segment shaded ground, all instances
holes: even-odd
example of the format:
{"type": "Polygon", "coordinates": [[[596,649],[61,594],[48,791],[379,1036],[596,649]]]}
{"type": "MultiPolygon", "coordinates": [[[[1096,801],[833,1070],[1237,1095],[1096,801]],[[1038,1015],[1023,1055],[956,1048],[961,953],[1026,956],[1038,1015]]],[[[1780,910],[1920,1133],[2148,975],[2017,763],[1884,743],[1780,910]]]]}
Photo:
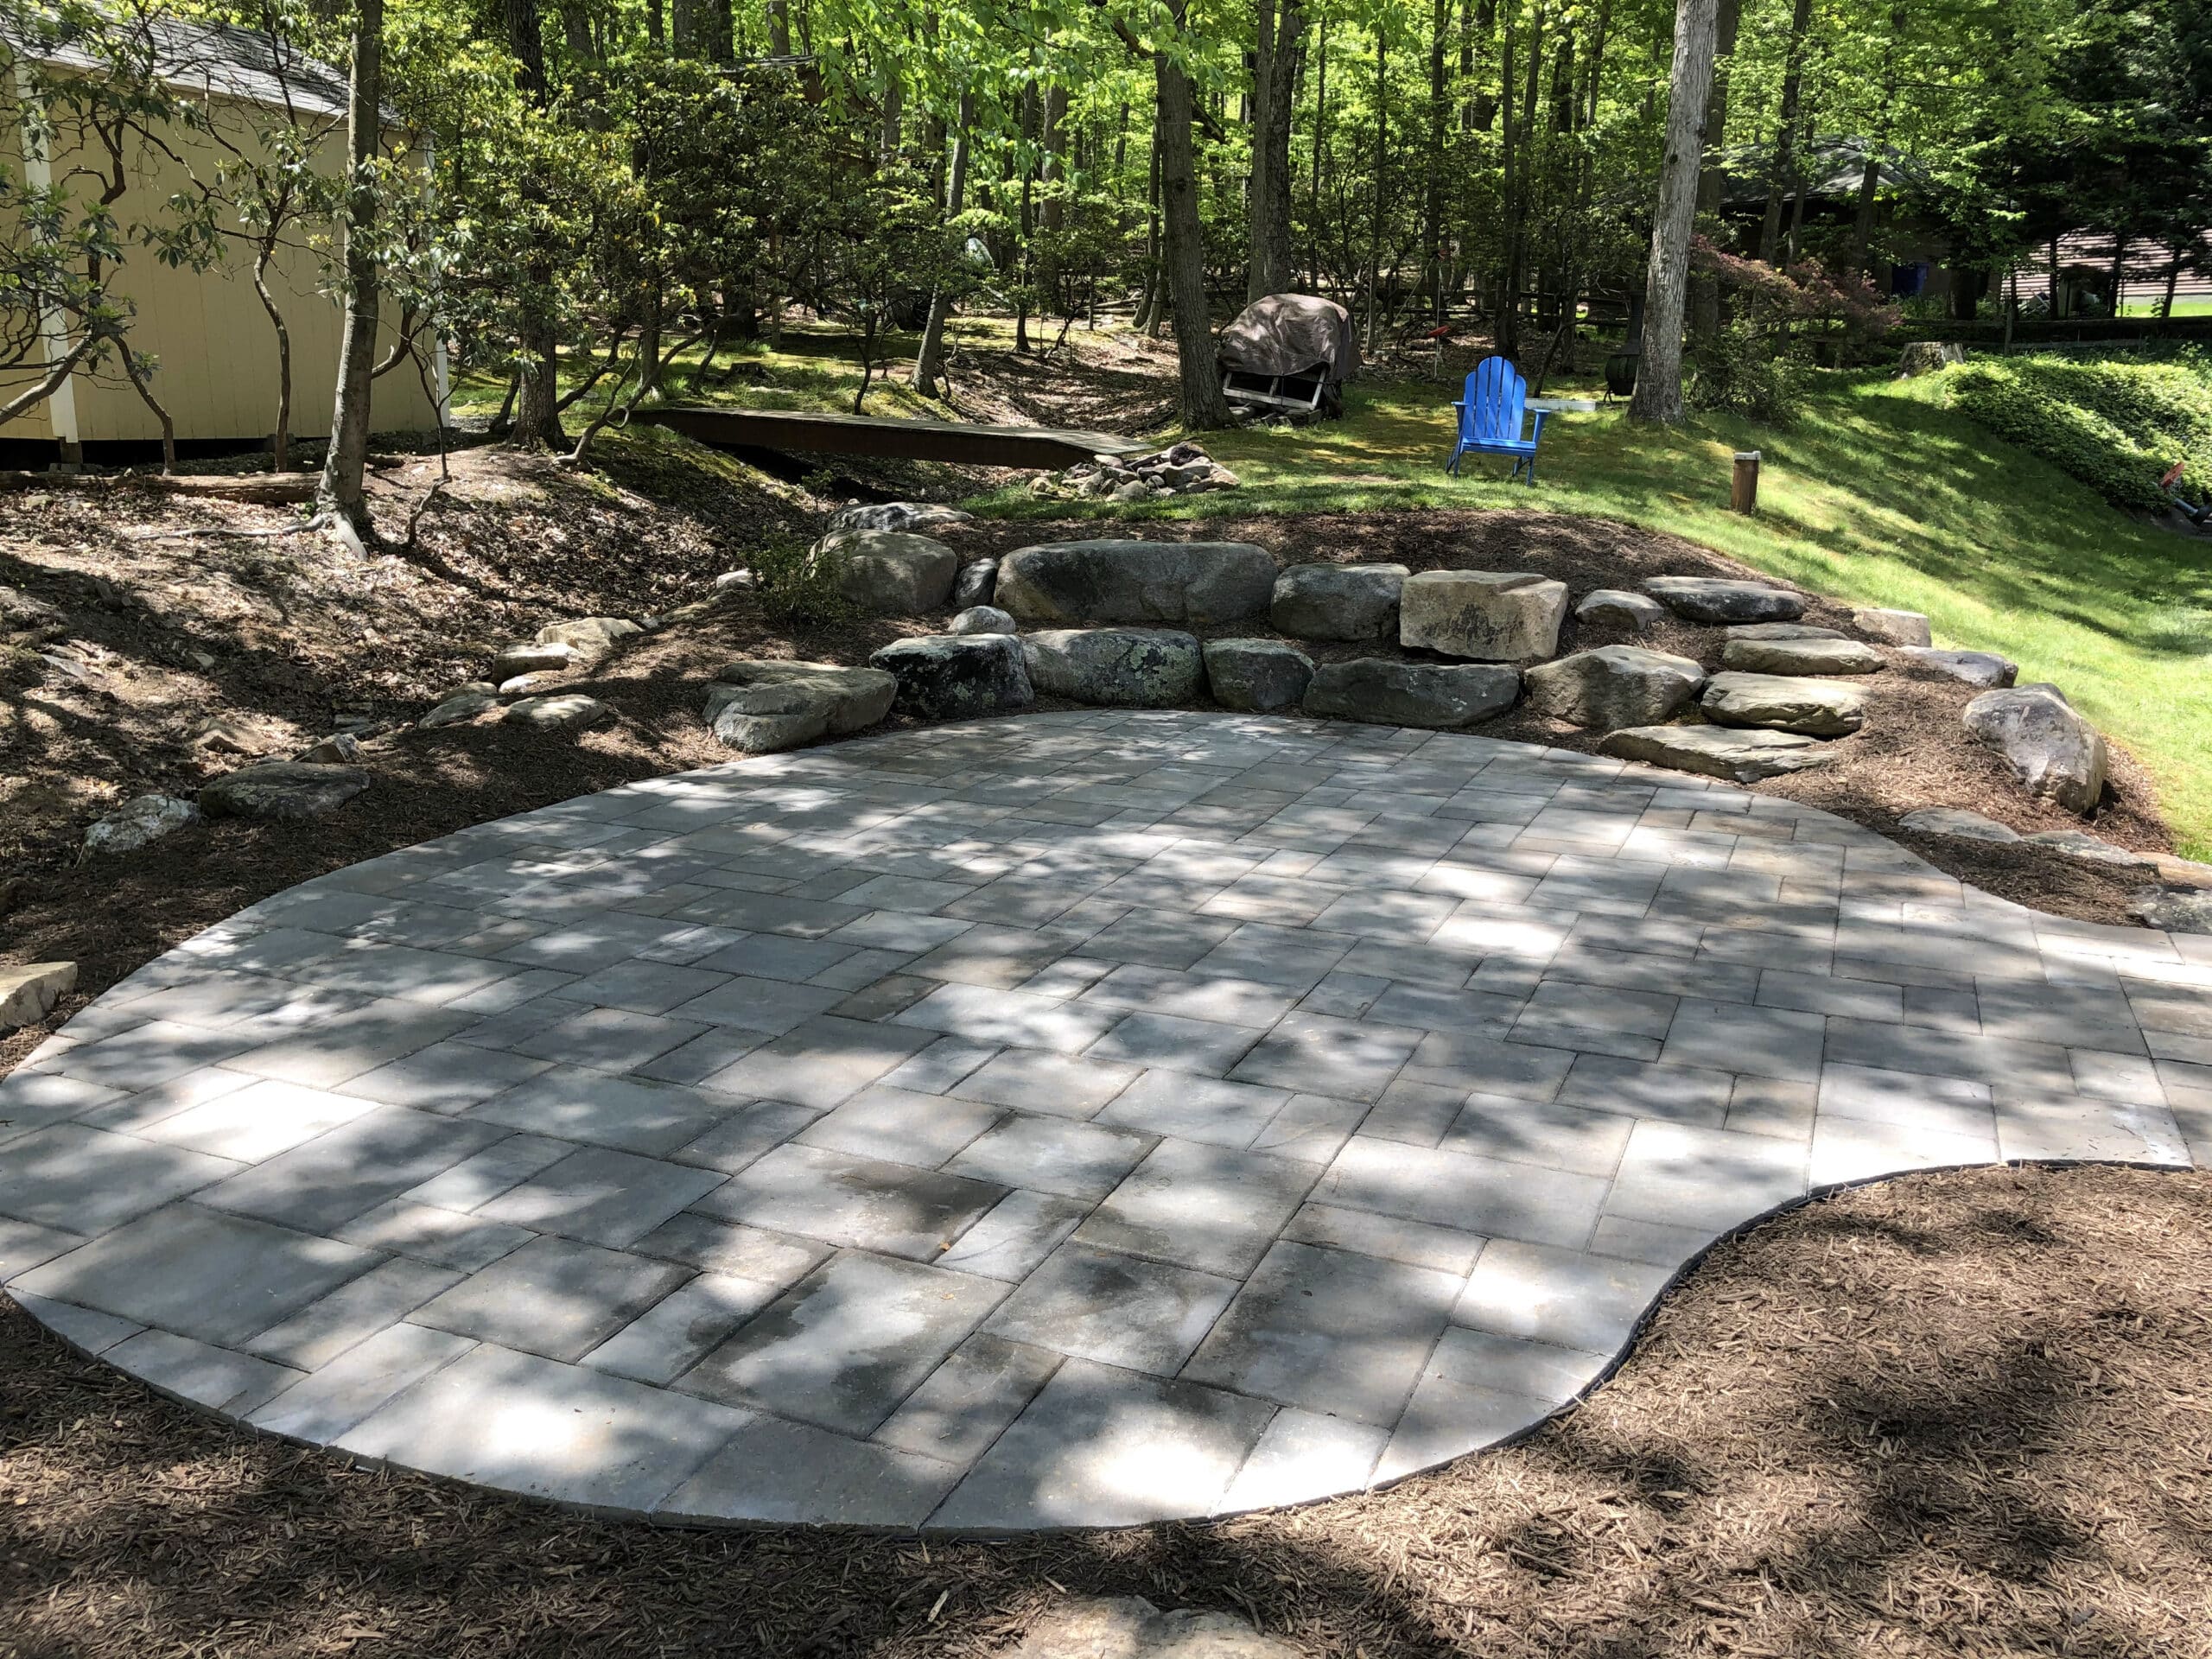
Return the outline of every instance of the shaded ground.
{"type": "Polygon", "coordinates": [[[1413,1478],[1389,1491],[1214,1524],[930,1544],[787,1529],[685,1534],[605,1522],[284,1448],[162,1402],[119,1375],[73,1356],[11,1307],[0,1321],[0,1656],[608,1655],[962,1656],[987,1652],[1066,1596],[1110,1592],[1240,1613],[1332,1659],[1444,1654],[1625,1659],[1695,1654],[2205,1656],[2212,1646],[2212,1174],[2090,1168],[1995,1169],[1908,1177],[1816,1202],[1720,1246],[1657,1313],[1628,1363],[1584,1405],[1516,1446],[1413,1478]]]}
{"type": "MultiPolygon", "coordinates": [[[[455,482],[420,515],[415,549],[360,563],[321,537],[153,538],[149,531],[280,528],[293,510],[160,496],[0,495],[0,579],[60,617],[0,656],[0,961],[77,960],[79,988],[41,1025],[0,1039],[0,1067],[15,1061],[113,980],[221,917],[308,876],[455,829],[620,782],[728,760],[698,717],[705,683],[733,656],[859,662],[890,639],[943,626],[942,616],[803,625],[766,616],[749,593],[724,594],[707,613],[639,641],[589,675],[566,677],[614,706],[621,719],[576,740],[491,726],[404,731],[444,689],[480,676],[498,645],[564,616],[652,614],[715,596],[711,579],[769,538],[811,535],[825,504],[698,447],[659,434],[610,445],[604,479],[490,448],[457,457],[455,482]],[[185,795],[249,757],[197,741],[217,716],[238,723],[257,754],[293,755],[347,718],[367,721],[372,788],[336,814],[306,824],[195,826],[134,855],[78,861],[83,828],[103,810],[149,789],[185,795]]],[[[1970,806],[2028,830],[2077,826],[2064,812],[2029,801],[1993,753],[1967,740],[1957,721],[1969,689],[1893,669],[1873,678],[1866,731],[1839,745],[1837,765],[1756,787],[1809,801],[1894,836],[1938,867],[2015,900],[2082,919],[2120,922],[2145,876],[2048,851],[1899,832],[1897,818],[1922,805],[1970,806]]],[[[1154,535],[1249,537],[1288,563],[1322,559],[1542,571],[1582,592],[1656,574],[1743,573],[1694,543],[1613,523],[1526,512],[1263,516],[1151,527],[1154,535]]],[[[2172,845],[2140,770],[2116,748],[2111,795],[2094,829],[2125,847],[2163,853],[2172,845]]],[[[1085,521],[1020,525],[981,521],[951,534],[964,558],[1099,529],[1085,521]]],[[[416,461],[380,475],[382,521],[404,526],[436,480],[435,461],[416,461]]],[[[1598,736],[1520,711],[1482,729],[1497,735],[1592,750],[1598,736]]],[[[1722,631],[1669,622],[1644,641],[1717,664],[1722,631]]],[[[1370,654],[1373,647],[1300,643],[1319,658],[1370,654]]],[[[1606,641],[1568,621],[1561,651],[1606,641]]],[[[1847,612],[1818,604],[1811,619],[1845,626],[1847,612]]]]}

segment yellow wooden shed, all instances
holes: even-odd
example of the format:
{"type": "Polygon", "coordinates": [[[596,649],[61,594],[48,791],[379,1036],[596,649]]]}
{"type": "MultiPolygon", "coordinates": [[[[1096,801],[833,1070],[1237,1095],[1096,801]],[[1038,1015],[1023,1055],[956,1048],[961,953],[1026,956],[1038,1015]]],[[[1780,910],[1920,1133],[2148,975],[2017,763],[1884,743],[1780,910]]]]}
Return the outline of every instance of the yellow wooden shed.
{"type": "MultiPolygon", "coordinates": [[[[130,139],[125,157],[130,183],[115,212],[149,217],[174,195],[215,176],[231,146],[264,156],[258,137],[281,119],[312,139],[316,164],[334,175],[344,167],[345,74],[269,36],[239,29],[157,16],[145,21],[155,71],[168,87],[205,111],[205,129],[174,120],[130,139]]],[[[226,237],[223,263],[205,270],[163,264],[149,246],[127,245],[111,288],[136,308],[128,340],[156,362],[149,386],[171,417],[178,442],[201,452],[265,445],[276,429],[279,385],[277,334],[252,283],[253,252],[245,243],[226,237]]],[[[290,435],[296,441],[329,435],[344,313],[323,261],[301,234],[276,250],[266,278],[291,340],[290,435]]],[[[24,440],[64,457],[160,440],[161,424],[112,358],[101,370],[74,372],[54,394],[0,428],[0,448],[25,459],[24,440]]],[[[0,138],[19,177],[33,189],[57,181],[73,188],[99,156],[90,136],[66,119],[37,120],[55,100],[41,99],[27,57],[45,77],[105,73],[100,59],[66,43],[16,46],[11,131],[0,138]]],[[[445,416],[448,389],[443,344],[424,334],[416,360],[403,360],[373,383],[372,428],[385,432],[434,430],[445,416]]],[[[41,352],[0,375],[0,403],[42,378],[72,348],[65,318],[48,315],[41,352]]],[[[380,363],[397,338],[388,314],[381,326],[380,363]]],[[[245,230],[243,220],[222,212],[226,228],[245,230]]]]}

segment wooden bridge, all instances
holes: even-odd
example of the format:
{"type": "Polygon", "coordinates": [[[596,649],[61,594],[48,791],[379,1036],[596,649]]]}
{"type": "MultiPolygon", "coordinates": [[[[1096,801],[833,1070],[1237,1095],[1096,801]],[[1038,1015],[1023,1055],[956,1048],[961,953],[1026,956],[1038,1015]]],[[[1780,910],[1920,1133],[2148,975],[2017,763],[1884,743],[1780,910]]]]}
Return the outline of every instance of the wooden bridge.
{"type": "Polygon", "coordinates": [[[663,426],[714,448],[896,457],[985,466],[1058,469],[1100,454],[1127,456],[1146,454],[1153,445],[1094,431],[859,416],[837,413],[677,405],[638,411],[632,418],[638,423],[663,426]]]}

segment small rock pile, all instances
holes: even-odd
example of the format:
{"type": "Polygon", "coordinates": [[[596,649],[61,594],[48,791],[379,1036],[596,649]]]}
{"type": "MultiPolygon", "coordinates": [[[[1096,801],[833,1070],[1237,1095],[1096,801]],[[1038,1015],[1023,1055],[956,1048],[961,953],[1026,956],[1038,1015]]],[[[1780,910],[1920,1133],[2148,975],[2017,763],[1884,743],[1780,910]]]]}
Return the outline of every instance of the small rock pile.
{"type": "Polygon", "coordinates": [[[1128,458],[1101,454],[1057,474],[1041,475],[1032,486],[1033,494],[1046,497],[1083,497],[1133,502],[1239,486],[1238,477],[1213,460],[1199,445],[1185,441],[1154,454],[1128,458]]]}

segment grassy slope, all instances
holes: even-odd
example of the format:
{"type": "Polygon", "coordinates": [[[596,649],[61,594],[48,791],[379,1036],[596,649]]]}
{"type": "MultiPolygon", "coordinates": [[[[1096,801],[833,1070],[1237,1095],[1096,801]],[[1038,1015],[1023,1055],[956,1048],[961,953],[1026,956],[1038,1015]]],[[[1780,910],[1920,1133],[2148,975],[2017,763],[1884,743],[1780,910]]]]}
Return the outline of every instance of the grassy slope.
{"type": "MultiPolygon", "coordinates": [[[[1347,421],[1315,430],[1257,429],[1216,435],[1208,447],[1245,480],[1243,490],[1105,513],[1132,518],[1421,506],[1529,507],[1609,517],[1698,540],[1768,572],[1843,598],[1927,612],[1941,645],[1999,652],[2020,663],[2023,681],[2054,681],[2090,717],[2126,742],[2158,780],[2163,805],[2185,853],[2212,855],[2212,545],[2134,523],[2045,463],[1994,440],[1942,405],[1941,383],[1833,376],[1813,395],[1806,417],[1785,431],[1711,418],[1675,433],[1630,427],[1617,410],[1554,419],[1545,438],[1538,489],[1506,486],[1503,462],[1470,457],[1458,482],[1440,470],[1449,446],[1449,395],[1442,386],[1399,385],[1356,391],[1347,421]],[[1740,447],[1764,451],[1760,515],[1750,519],[1726,511],[1731,453],[1740,447]]],[[[1070,506],[1010,493],[978,505],[1019,517],[1065,514],[1070,506]]]]}

